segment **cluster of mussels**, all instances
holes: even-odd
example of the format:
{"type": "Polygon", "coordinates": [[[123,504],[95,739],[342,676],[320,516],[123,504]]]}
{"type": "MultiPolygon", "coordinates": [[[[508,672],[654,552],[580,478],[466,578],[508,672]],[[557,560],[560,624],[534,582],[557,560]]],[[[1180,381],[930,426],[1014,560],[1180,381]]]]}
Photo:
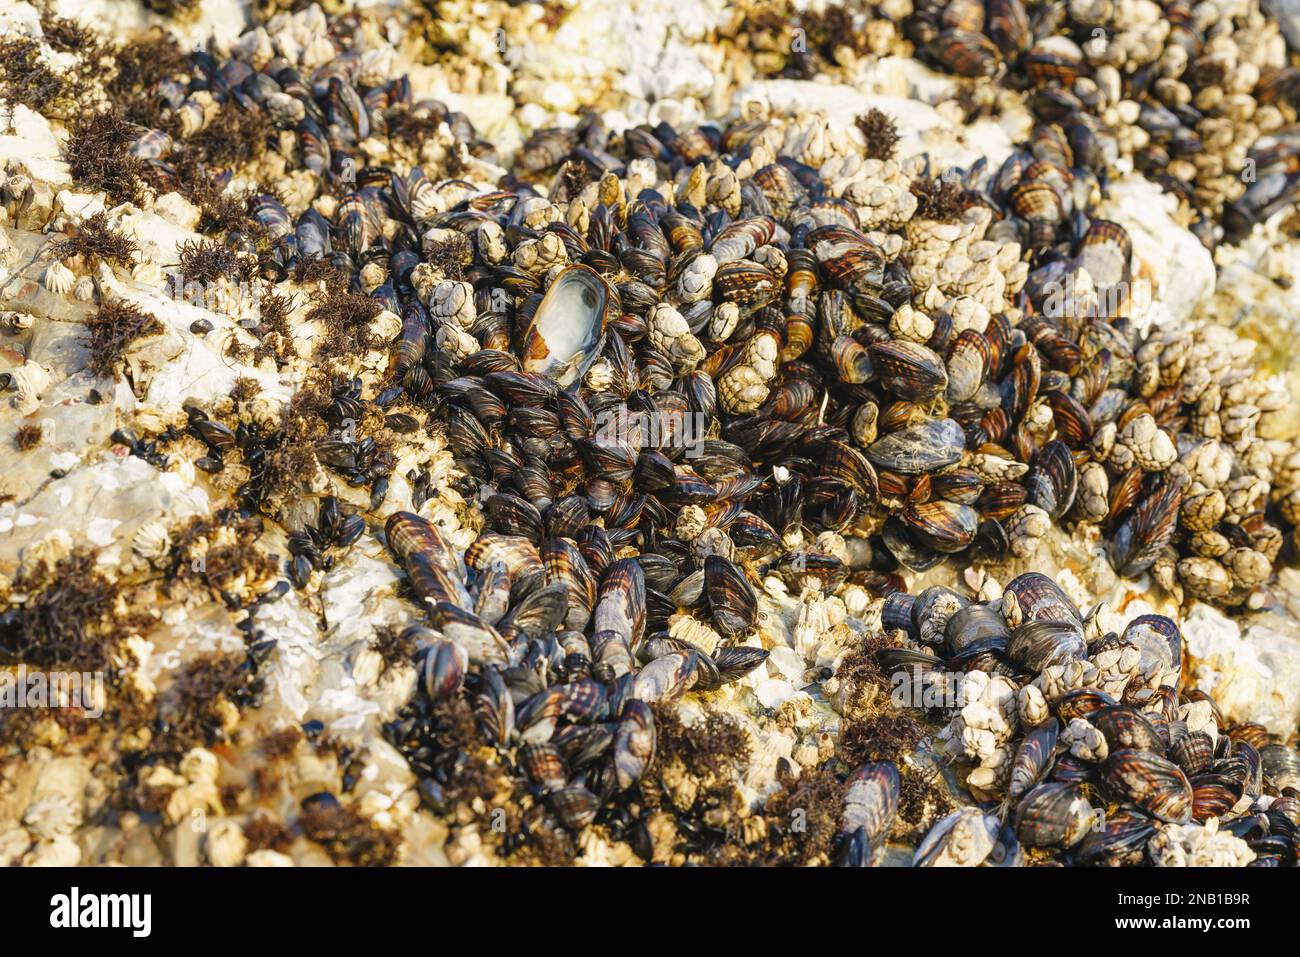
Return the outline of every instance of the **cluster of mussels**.
{"type": "MultiPolygon", "coordinates": [[[[448,436],[470,473],[545,512],[580,484],[589,513],[663,555],[721,549],[729,526],[781,552],[792,528],[827,529],[865,539],[851,563],[878,572],[928,568],[946,558],[1028,557],[1053,520],[1101,526],[1115,570],[1130,577],[1152,568],[1206,600],[1241,605],[1265,582],[1285,538],[1277,522],[1294,511],[1294,448],[1258,435],[1259,420],[1286,402],[1255,379],[1246,344],[1226,334],[1168,331],[1145,339],[1129,319],[1151,287],[1132,271],[1131,243],[1120,225],[1091,216],[1110,165],[1106,149],[1085,145],[1073,126],[1045,123],[995,171],[982,162],[930,178],[927,162],[863,159],[874,144],[824,124],[755,117],[721,127],[637,127],[614,137],[595,119],[575,131],[542,130],[522,149],[518,171],[535,179],[558,167],[548,193],[509,177],[493,192],[462,179],[431,179],[414,160],[491,174],[469,120],[432,101],[411,103],[409,81],[385,74],[385,51],[333,29],[316,7],[245,34],[224,64],[198,50],[188,82],[165,78],[154,92],[171,127],[195,135],[218,109],[254,112],[279,133],[281,195],[253,195],[249,207],[263,240],[232,230],[225,239],[273,280],[323,261],[351,279],[351,322],[395,337],[391,385],[372,405],[449,399],[448,436]],[[581,462],[585,481],[549,481],[581,462]],[[425,128],[414,149],[397,131],[425,128]]],[[[382,503],[395,459],[353,426],[365,410],[358,379],[337,382],[315,457],[382,503]]],[[[253,421],[238,436],[251,476],[240,499],[259,508],[266,455],[285,439],[253,421]]],[[[143,129],[134,148],[157,179],[167,180],[167,135],[143,129]]]]}
{"type": "Polygon", "coordinates": [[[1182,637],[1176,622],[1159,615],[1140,615],[1118,631],[1108,629],[1115,618],[1103,602],[1085,616],[1053,581],[1033,571],[1010,581],[998,599],[972,602],[946,587],[934,586],[915,597],[895,592],[884,601],[884,624],[901,642],[880,652],[881,662],[922,700],[948,701],[951,720],[940,736],[951,755],[970,766],[965,784],[979,799],[1015,807],[1007,825],[1000,814],[967,807],[938,822],[916,852],[917,864],[1003,865],[1017,861],[1024,847],[1068,853],[1078,863],[1118,865],[1157,862],[1187,851],[1178,824],[1217,822],[1218,839],[1199,862],[1277,866],[1295,863],[1300,812],[1300,753],[1275,740],[1259,725],[1228,726],[1208,695],[1181,685],[1182,637]]]}
{"type": "Polygon", "coordinates": [[[965,77],[1005,76],[1008,82],[1025,84],[1035,116],[1061,130],[1080,157],[1106,153],[1112,161],[1122,156],[1200,213],[1192,229],[1211,248],[1225,236],[1238,237],[1296,200],[1298,194],[1296,109],[1300,93],[1300,70],[1288,62],[1287,46],[1276,22],[1264,16],[1256,2],[1215,3],[1149,2],[1142,0],[1025,3],[1016,0],[924,0],[902,19],[900,29],[927,61],[965,77]]]}

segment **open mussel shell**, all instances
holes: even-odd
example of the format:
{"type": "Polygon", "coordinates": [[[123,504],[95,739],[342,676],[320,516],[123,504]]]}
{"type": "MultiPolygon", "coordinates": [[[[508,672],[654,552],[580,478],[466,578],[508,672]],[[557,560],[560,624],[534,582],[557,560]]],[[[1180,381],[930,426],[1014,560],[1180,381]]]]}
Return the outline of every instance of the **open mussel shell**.
{"type": "Polygon", "coordinates": [[[633,699],[626,703],[614,737],[614,766],[619,787],[625,790],[633,786],[643,775],[653,762],[656,743],[656,734],[652,710],[644,701],[633,699]]]}
{"type": "Polygon", "coordinates": [[[497,626],[503,635],[519,635],[530,638],[539,638],[548,633],[558,630],[569,608],[568,583],[564,581],[553,581],[534,588],[513,603],[509,611],[497,626]]]}
{"type": "Polygon", "coordinates": [[[933,585],[924,589],[909,606],[910,610],[911,626],[919,632],[927,622],[934,623],[946,623],[951,616],[973,604],[965,596],[953,589],[943,585],[933,585]]]}
{"type": "Polygon", "coordinates": [[[882,606],[881,614],[883,627],[888,630],[905,630],[915,638],[917,630],[914,623],[913,612],[917,599],[903,591],[895,591],[886,596],[882,606]]]}
{"type": "Polygon", "coordinates": [[[947,675],[947,663],[941,658],[930,653],[907,648],[887,647],[879,649],[876,656],[882,670],[893,677],[902,672],[908,676],[947,675]]]}
{"type": "Polygon", "coordinates": [[[544,794],[564,787],[568,780],[568,771],[563,756],[557,747],[551,743],[529,742],[521,746],[519,753],[519,763],[535,787],[544,794]]]}
{"type": "Polygon", "coordinates": [[[546,803],[565,827],[575,833],[579,832],[593,822],[601,804],[596,795],[581,784],[573,783],[551,792],[546,803]]]}
{"type": "Polygon", "coordinates": [[[1128,578],[1136,577],[1151,567],[1172,539],[1177,527],[1177,520],[1183,496],[1183,484],[1176,481],[1166,481],[1162,488],[1141,502],[1118,527],[1107,543],[1108,556],[1117,573],[1128,578]]]}
{"type": "Polygon", "coordinates": [[[1010,548],[1010,538],[1003,524],[995,518],[985,518],[981,523],[971,544],[970,556],[974,561],[997,562],[1005,558],[1010,548]]]}
{"type": "Polygon", "coordinates": [[[1192,818],[1193,802],[1192,786],[1177,765],[1155,752],[1126,748],[1111,752],[1101,768],[1101,780],[1114,800],[1131,802],[1163,822],[1180,824],[1192,818]]]}
{"type": "Polygon", "coordinates": [[[503,665],[508,661],[509,647],[498,632],[477,616],[448,602],[437,602],[430,610],[430,621],[450,640],[461,646],[473,663],[503,665]]]}
{"type": "MultiPolygon", "coordinates": [[[[573,443],[590,469],[598,478],[613,483],[623,483],[632,479],[638,460],[638,452],[626,443],[612,437],[598,436],[580,438],[573,443]]],[[[612,503],[613,493],[611,489],[610,500],[607,504],[602,497],[595,497],[592,504],[599,511],[605,511],[612,503]]]]}
{"type": "Polygon", "coordinates": [[[655,659],[635,674],[630,691],[631,698],[651,703],[674,699],[694,687],[698,674],[696,651],[684,651],[671,653],[655,659]]]}
{"type": "Polygon", "coordinates": [[[1176,623],[1168,617],[1159,615],[1142,615],[1130,621],[1122,635],[1123,640],[1138,647],[1141,654],[1140,668],[1145,672],[1176,669],[1181,665],[1182,645],[1181,631],[1176,623]]]}
{"type": "Polygon", "coordinates": [[[548,584],[564,586],[567,605],[563,625],[570,630],[582,630],[589,620],[596,598],[596,580],[580,550],[570,540],[555,537],[546,541],[540,553],[545,569],[544,575],[548,584]]]}
{"type": "Polygon", "coordinates": [[[986,860],[984,866],[1000,868],[1015,868],[1024,866],[1025,856],[1022,847],[1012,825],[1006,823],[999,831],[998,838],[986,860]]]}
{"type": "Polygon", "coordinates": [[[769,650],[748,646],[737,646],[721,649],[712,657],[723,682],[735,680],[754,670],[770,656],[769,650]]]}
{"type": "Polygon", "coordinates": [[[771,302],[779,295],[780,287],[776,277],[765,267],[758,263],[746,260],[740,260],[724,264],[718,269],[713,279],[714,289],[724,302],[735,302],[743,315],[756,311],[771,302]]]}
{"type": "Polygon", "coordinates": [[[1099,710],[1115,706],[1119,703],[1112,696],[1095,689],[1085,688],[1068,691],[1056,701],[1056,711],[1062,722],[1067,724],[1075,718],[1087,718],[1099,710]]]}
{"type": "Polygon", "coordinates": [[[768,522],[753,513],[742,511],[727,529],[734,543],[741,548],[749,548],[761,553],[780,549],[782,544],[781,538],[768,522]]]}
{"type": "Polygon", "coordinates": [[[872,364],[869,349],[850,336],[840,336],[835,339],[830,348],[831,359],[842,382],[852,385],[859,385],[869,381],[875,376],[875,370],[872,364]]]}
{"type": "Polygon", "coordinates": [[[921,867],[944,866],[961,866],[974,867],[983,864],[994,852],[999,843],[1002,826],[998,817],[974,807],[963,807],[950,813],[933,826],[919,844],[913,856],[913,866],[921,867]]]}
{"type": "Polygon", "coordinates": [[[838,867],[872,867],[875,861],[875,850],[865,828],[859,827],[847,836],[843,838],[834,858],[834,865],[838,867]]]}
{"type": "Polygon", "coordinates": [[[646,586],[644,572],[636,558],[624,558],[610,564],[600,585],[597,603],[593,617],[593,628],[596,633],[613,633],[629,648],[641,640],[645,627],[646,603],[646,586]]]}
{"type": "Polygon", "coordinates": [[[950,402],[965,402],[973,398],[983,383],[991,361],[991,349],[986,338],[980,333],[968,329],[962,331],[955,340],[947,357],[947,397],[950,402]]]}
{"type": "Polygon", "coordinates": [[[721,634],[727,637],[743,634],[752,628],[757,618],[757,600],[754,590],[739,567],[732,562],[718,555],[710,555],[705,559],[704,588],[713,622],[721,634]]]}
{"type": "Polygon", "coordinates": [[[867,504],[874,501],[879,493],[878,477],[868,458],[856,449],[844,442],[834,441],[828,443],[823,458],[822,474],[837,479],[845,485],[854,489],[867,500],[867,504]]]}
{"type": "Polygon", "coordinates": [[[963,77],[990,77],[996,75],[1002,67],[1000,52],[997,46],[981,33],[954,29],[944,31],[923,47],[923,52],[925,56],[963,77]]]}
{"type": "Polygon", "coordinates": [[[985,485],[983,479],[971,469],[958,468],[932,478],[932,496],[967,505],[975,505],[983,492],[985,485]]]}
{"type": "Polygon", "coordinates": [[[1091,439],[1093,432],[1093,423],[1089,411],[1073,396],[1068,392],[1054,389],[1045,396],[1053,413],[1053,418],[1060,440],[1073,449],[1085,446],[1091,439]]]}
{"type": "Polygon", "coordinates": [[[1242,789],[1239,781],[1230,775],[1203,772],[1190,779],[1192,792],[1191,819],[1202,824],[1211,818],[1224,818],[1242,797],[1242,789]]]}
{"type": "Polygon", "coordinates": [[[485,667],[481,674],[480,688],[474,699],[474,709],[477,723],[489,740],[501,746],[507,746],[515,733],[515,709],[513,697],[496,667],[485,667]]]}
{"type": "Polygon", "coordinates": [[[532,503],[518,496],[507,493],[496,493],[488,498],[485,507],[494,528],[505,534],[522,536],[536,543],[540,541],[544,533],[544,527],[541,515],[532,503]]]}
{"type": "Polygon", "coordinates": [[[901,564],[915,571],[924,571],[944,561],[944,554],[930,548],[915,535],[910,527],[897,516],[891,516],[886,522],[881,534],[882,539],[890,554],[901,564]]]}
{"type": "Polygon", "coordinates": [[[565,388],[584,375],[601,350],[604,341],[609,292],[605,282],[593,269],[580,264],[574,264],[565,268],[553,281],[535,312],[523,335],[523,367],[525,371],[546,375],[565,388]]]}

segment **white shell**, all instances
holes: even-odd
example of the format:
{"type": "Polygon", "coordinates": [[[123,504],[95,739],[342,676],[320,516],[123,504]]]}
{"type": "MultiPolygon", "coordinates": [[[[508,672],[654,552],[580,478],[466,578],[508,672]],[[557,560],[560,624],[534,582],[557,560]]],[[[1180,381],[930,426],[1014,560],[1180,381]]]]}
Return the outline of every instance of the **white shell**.
{"type": "Polygon", "coordinates": [[[139,557],[149,560],[160,558],[166,554],[170,546],[170,540],[166,527],[160,522],[155,521],[144,523],[136,532],[132,540],[132,549],[139,557]]]}
{"type": "Polygon", "coordinates": [[[46,270],[43,281],[46,288],[55,294],[63,295],[71,291],[76,281],[76,277],[69,268],[60,262],[54,262],[46,270]]]}
{"type": "Polygon", "coordinates": [[[604,320],[609,297],[604,281],[587,266],[576,265],[565,268],[551,285],[533,316],[524,337],[524,370],[550,376],[563,388],[583,376],[599,353],[604,341],[604,320]]]}
{"type": "Polygon", "coordinates": [[[156,261],[145,261],[134,266],[132,270],[132,279],[140,283],[153,286],[159,285],[162,280],[162,269],[156,261]]]}

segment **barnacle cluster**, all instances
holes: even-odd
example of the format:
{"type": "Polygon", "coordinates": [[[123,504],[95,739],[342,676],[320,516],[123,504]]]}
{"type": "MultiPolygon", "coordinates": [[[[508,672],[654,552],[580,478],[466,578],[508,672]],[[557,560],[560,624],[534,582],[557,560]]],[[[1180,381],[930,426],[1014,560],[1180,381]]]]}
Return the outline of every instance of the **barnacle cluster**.
{"type": "MultiPolygon", "coordinates": [[[[782,3],[701,4],[691,25],[664,5],[266,4],[193,44],[196,4],[152,4],[138,31],[110,38],[25,1],[1,0],[0,102],[13,132],[0,134],[0,433],[0,664],[104,675],[95,720],[69,707],[0,713],[0,861],[32,863],[986,864],[1295,864],[1300,704],[1241,703],[1233,678],[1192,662],[1214,627],[1299,629],[1286,610],[1300,513],[1296,385],[1260,345],[1211,309],[1216,277],[1259,260],[1282,290],[1298,250],[1280,227],[1297,200],[1296,53],[1257,4],[893,2],[800,10],[782,3]],[[624,26],[603,59],[580,45],[606,22],[624,26]]],[[[1300,644],[1282,634],[1257,650],[1293,674],[1300,644]]]]}

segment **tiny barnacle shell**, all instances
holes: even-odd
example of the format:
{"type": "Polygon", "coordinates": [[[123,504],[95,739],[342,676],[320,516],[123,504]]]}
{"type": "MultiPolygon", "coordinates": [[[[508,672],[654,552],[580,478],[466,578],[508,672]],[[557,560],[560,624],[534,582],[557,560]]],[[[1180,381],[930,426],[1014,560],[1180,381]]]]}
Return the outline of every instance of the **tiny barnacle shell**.
{"type": "Polygon", "coordinates": [[[205,848],[209,862],[216,867],[236,866],[244,861],[248,850],[248,842],[238,822],[225,817],[212,823],[206,837],[205,848]]]}
{"type": "Polygon", "coordinates": [[[137,530],[132,540],[132,548],[136,555],[150,561],[163,557],[167,552],[170,546],[170,539],[166,528],[161,522],[151,521],[144,524],[137,530]]]}
{"type": "Polygon", "coordinates": [[[284,410],[283,404],[277,400],[264,395],[254,396],[250,402],[248,411],[252,420],[264,428],[274,430],[282,421],[284,410]]]}
{"type": "Polygon", "coordinates": [[[20,571],[29,572],[37,571],[43,564],[48,567],[52,567],[72,553],[73,541],[71,536],[65,529],[55,529],[42,538],[23,548],[20,558],[21,562],[20,571]]]}
{"type": "Polygon", "coordinates": [[[371,262],[362,267],[360,279],[362,287],[367,294],[371,293],[383,283],[387,275],[386,269],[379,263],[371,262]]]}
{"type": "Polygon", "coordinates": [[[401,332],[402,321],[396,314],[388,310],[382,310],[370,323],[371,332],[381,340],[392,340],[401,332]]]}
{"type": "Polygon", "coordinates": [[[9,373],[11,384],[15,393],[16,405],[21,415],[26,416],[36,411],[40,404],[40,398],[44,391],[52,382],[49,372],[39,363],[29,361],[9,373]]]}
{"type": "Polygon", "coordinates": [[[23,822],[31,832],[41,838],[48,839],[72,834],[81,822],[81,809],[73,798],[66,794],[55,792],[36,799],[25,809],[23,822]]]}
{"type": "Polygon", "coordinates": [[[152,286],[160,285],[162,278],[161,268],[157,262],[150,260],[138,264],[133,267],[131,273],[133,281],[152,286]]]}
{"type": "Polygon", "coordinates": [[[5,324],[16,331],[21,331],[30,328],[33,324],[34,318],[30,313],[19,311],[5,313],[5,324]]]}
{"type": "Polygon", "coordinates": [[[50,291],[59,295],[63,295],[71,291],[75,283],[76,278],[70,269],[61,262],[56,261],[47,268],[43,280],[45,287],[50,291]]]}
{"type": "Polygon", "coordinates": [[[85,302],[90,302],[93,298],[95,289],[94,282],[89,276],[79,278],[74,288],[73,295],[78,301],[85,302]]]}

